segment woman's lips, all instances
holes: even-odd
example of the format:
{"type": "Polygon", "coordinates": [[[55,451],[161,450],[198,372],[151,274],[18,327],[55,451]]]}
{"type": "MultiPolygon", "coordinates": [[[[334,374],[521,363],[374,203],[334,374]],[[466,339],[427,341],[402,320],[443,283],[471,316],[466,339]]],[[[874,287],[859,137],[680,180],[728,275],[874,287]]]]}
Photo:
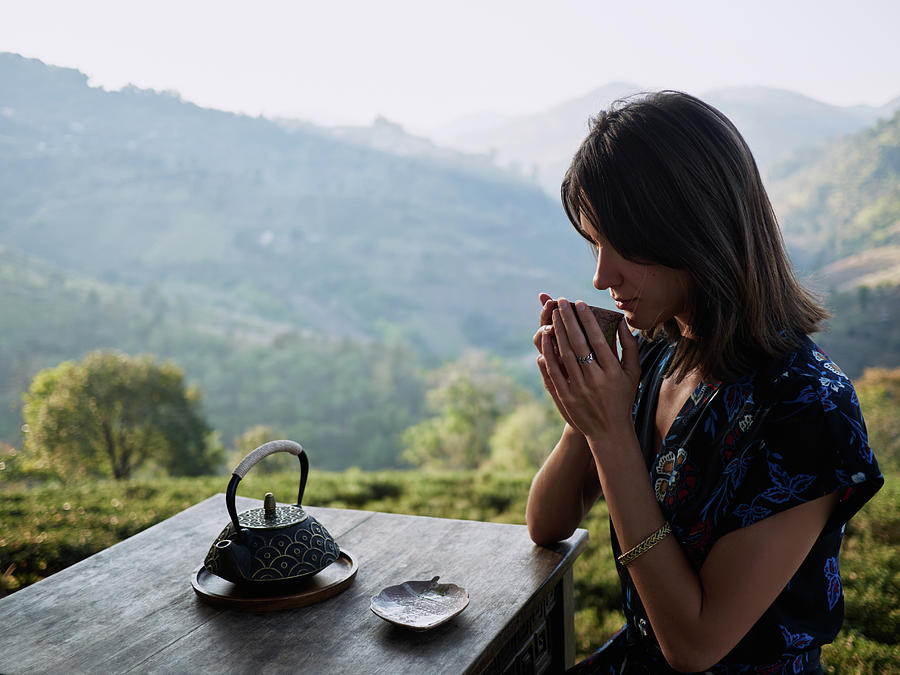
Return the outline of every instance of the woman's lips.
{"type": "Polygon", "coordinates": [[[637,302],[637,298],[632,298],[628,299],[617,299],[614,301],[616,306],[619,310],[626,311],[633,311],[635,307],[637,302]]]}

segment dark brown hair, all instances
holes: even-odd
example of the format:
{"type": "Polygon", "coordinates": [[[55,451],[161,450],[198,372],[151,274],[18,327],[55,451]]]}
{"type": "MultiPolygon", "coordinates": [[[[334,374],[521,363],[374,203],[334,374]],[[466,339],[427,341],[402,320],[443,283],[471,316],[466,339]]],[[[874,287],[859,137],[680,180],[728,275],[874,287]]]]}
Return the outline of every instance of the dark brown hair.
{"type": "Polygon", "coordinates": [[[563,181],[560,195],[567,215],[580,234],[590,241],[579,220],[582,213],[619,254],[635,262],[659,264],[688,272],[694,283],[694,304],[690,323],[693,339],[682,339],[674,319],[643,333],[649,340],[665,335],[678,343],[668,371],[679,379],[698,366],[704,376],[729,382],[758,367],[765,359],[785,354],[798,346],[802,336],[816,331],[827,314],[819,302],[797,281],[783,243],[777,221],[750,150],[737,129],[721,112],[696,98],[680,92],[662,91],[620,101],[591,120],[589,134],[577,151],[563,181]]]}

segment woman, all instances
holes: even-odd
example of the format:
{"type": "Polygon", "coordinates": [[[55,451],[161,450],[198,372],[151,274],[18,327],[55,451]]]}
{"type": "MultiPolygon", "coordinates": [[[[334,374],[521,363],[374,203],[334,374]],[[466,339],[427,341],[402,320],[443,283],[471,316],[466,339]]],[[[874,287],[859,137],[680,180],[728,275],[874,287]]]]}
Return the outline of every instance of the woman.
{"type": "Polygon", "coordinates": [[[532,482],[526,518],[534,542],[544,545],[569,536],[601,494],[608,503],[613,547],[623,590],[626,626],[601,650],[575,668],[580,672],[820,672],[819,647],[835,638],[842,620],[843,606],[837,560],[844,524],[884,483],[867,442],[865,428],[851,383],[808,337],[827,316],[823,308],[796,282],[753,157],[737,130],[718,110],[680,92],[660,92],[627,102],[599,115],[575,156],[562,185],[563,203],[570,221],[596,252],[595,288],[609,291],[637,338],[620,322],[621,362],[608,346],[587,306],[542,294],[541,328],[534,337],[542,379],[566,423],[562,437],[532,482]]]}

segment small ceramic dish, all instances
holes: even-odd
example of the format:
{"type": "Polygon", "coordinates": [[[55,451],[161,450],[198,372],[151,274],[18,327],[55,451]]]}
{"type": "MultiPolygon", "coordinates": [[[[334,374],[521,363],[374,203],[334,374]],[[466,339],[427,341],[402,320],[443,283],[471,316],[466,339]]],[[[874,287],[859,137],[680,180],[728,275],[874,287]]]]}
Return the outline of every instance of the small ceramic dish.
{"type": "Polygon", "coordinates": [[[439,575],[428,581],[407,581],[402,584],[387,587],[371,599],[370,609],[381,618],[393,624],[416,630],[427,630],[445,623],[463,611],[469,602],[468,591],[454,584],[438,584],[439,575]]]}

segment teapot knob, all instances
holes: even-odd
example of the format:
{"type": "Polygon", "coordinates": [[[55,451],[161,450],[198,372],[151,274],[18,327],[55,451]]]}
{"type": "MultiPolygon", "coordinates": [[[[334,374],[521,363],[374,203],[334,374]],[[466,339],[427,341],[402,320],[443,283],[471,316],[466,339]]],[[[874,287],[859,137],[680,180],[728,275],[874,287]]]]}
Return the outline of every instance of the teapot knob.
{"type": "Polygon", "coordinates": [[[266,519],[274,519],[276,516],[276,501],[272,492],[267,492],[264,497],[264,514],[266,519]]]}

